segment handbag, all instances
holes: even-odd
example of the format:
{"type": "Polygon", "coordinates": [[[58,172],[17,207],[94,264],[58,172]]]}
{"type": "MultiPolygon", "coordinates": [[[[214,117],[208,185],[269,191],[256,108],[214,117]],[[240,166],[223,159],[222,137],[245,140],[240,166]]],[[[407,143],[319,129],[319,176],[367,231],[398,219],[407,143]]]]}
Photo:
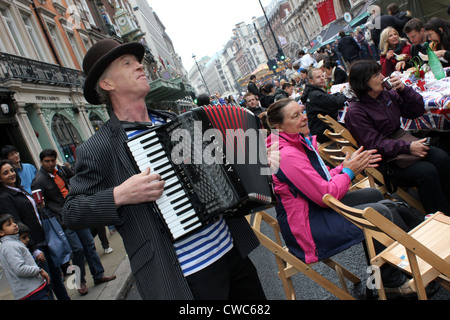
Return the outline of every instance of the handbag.
{"type": "MultiPolygon", "coordinates": [[[[399,154],[393,158],[387,159],[387,162],[391,162],[401,168],[406,168],[415,163],[421,159],[419,156],[410,154],[399,154]]],[[[395,140],[402,140],[408,142],[416,141],[420,139],[412,135],[408,132],[400,128],[392,134],[387,137],[388,139],[395,140]]]]}
{"type": "Polygon", "coordinates": [[[56,217],[52,217],[48,214],[46,209],[44,207],[41,211],[43,217],[42,222],[43,228],[45,233],[47,246],[48,246],[51,258],[54,262],[55,266],[60,266],[64,264],[70,260],[72,252],[72,250],[67,238],[61,226],[56,217]]]}

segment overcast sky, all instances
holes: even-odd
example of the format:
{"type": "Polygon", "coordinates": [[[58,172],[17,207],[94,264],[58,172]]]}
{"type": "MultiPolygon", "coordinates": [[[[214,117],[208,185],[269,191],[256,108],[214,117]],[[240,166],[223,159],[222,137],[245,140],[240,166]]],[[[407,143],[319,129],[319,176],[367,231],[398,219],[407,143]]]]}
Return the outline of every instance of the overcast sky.
{"type": "MultiPolygon", "coordinates": [[[[191,54],[195,54],[198,60],[205,56],[213,56],[216,52],[220,51],[232,35],[232,31],[235,27],[235,25],[241,22],[252,23],[252,16],[258,17],[264,15],[258,0],[148,0],[149,4],[159,17],[166,28],[166,32],[171,39],[176,51],[182,59],[183,65],[188,72],[195,62],[191,54]]],[[[264,7],[270,4],[271,0],[261,0],[264,7]]]]}

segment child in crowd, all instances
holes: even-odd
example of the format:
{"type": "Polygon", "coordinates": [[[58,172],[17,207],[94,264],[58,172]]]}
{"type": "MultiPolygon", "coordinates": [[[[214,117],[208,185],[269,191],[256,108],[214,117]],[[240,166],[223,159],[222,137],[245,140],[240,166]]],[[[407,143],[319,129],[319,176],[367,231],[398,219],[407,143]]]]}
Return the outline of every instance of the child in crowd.
{"type": "Polygon", "coordinates": [[[29,244],[30,240],[29,235],[30,237],[30,231],[29,227],[24,224],[18,221],[17,226],[18,224],[19,235],[19,239],[30,251],[37,265],[45,270],[49,270],[46,264],[45,256],[41,255],[42,251],[38,250],[39,249],[33,250],[35,251],[30,250],[30,246],[29,244]]]}
{"type": "Polygon", "coordinates": [[[0,262],[8,279],[11,290],[15,298],[19,300],[51,300],[51,291],[47,285],[49,282],[49,276],[44,270],[37,266],[31,254],[28,249],[19,239],[19,229],[17,225],[13,220],[12,214],[0,214],[0,262]]]}

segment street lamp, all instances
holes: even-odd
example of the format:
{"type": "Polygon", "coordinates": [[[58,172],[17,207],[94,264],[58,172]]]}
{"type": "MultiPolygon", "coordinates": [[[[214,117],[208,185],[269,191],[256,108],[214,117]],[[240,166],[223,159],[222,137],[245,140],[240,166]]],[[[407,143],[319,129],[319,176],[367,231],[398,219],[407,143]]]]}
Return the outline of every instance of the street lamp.
{"type": "Polygon", "coordinates": [[[205,86],[208,92],[208,95],[211,96],[211,94],[204,78],[201,70],[196,59],[196,57],[193,53],[192,57],[194,60],[196,64],[202,79],[205,86]]]}
{"type": "Polygon", "coordinates": [[[273,31],[269,20],[267,16],[264,8],[261,2],[261,0],[259,0],[260,5],[262,9],[266,20],[270,30],[273,36],[273,38],[277,48],[277,55],[280,56],[285,54],[282,54],[282,50],[278,43],[278,42],[275,35],[273,31]]]}

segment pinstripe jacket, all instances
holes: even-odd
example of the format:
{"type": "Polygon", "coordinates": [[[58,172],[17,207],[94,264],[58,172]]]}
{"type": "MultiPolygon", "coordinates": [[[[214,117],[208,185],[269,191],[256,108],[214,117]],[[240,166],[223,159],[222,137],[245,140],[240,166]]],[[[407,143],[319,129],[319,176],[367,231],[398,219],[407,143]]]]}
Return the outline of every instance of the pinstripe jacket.
{"type": "MultiPolygon", "coordinates": [[[[67,197],[63,212],[64,223],[70,228],[83,228],[95,226],[102,226],[115,225],[122,237],[130,262],[137,287],[143,299],[192,299],[192,294],[184,277],[172,243],[156,213],[154,212],[150,203],[123,206],[116,210],[112,189],[137,173],[125,145],[128,136],[116,116],[111,113],[111,118],[98,132],[76,150],[77,160],[75,168],[76,174],[71,180],[71,190],[67,197]]],[[[242,257],[246,257],[259,243],[246,220],[242,218],[226,219],[235,244],[242,257]]]]}

